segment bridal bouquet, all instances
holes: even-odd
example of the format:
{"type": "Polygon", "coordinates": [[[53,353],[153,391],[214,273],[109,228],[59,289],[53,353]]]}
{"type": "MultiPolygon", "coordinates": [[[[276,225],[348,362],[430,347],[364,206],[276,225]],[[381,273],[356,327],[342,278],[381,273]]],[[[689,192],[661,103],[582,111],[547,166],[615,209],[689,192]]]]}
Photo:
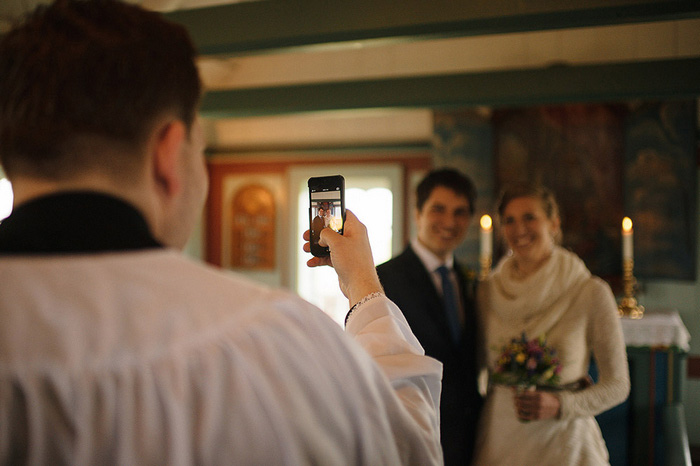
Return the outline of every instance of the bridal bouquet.
{"type": "Polygon", "coordinates": [[[520,339],[515,338],[503,347],[495,368],[491,376],[492,382],[499,384],[512,386],[529,387],[541,386],[554,387],[558,385],[561,366],[555,350],[548,346],[544,337],[528,340],[524,332],[520,339]]]}

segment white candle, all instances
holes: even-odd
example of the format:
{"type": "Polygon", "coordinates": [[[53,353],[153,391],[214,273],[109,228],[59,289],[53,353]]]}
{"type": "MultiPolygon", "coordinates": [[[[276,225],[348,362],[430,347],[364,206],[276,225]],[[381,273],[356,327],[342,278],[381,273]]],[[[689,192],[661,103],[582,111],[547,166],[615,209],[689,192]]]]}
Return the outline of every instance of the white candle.
{"type": "Polygon", "coordinates": [[[480,254],[482,258],[491,258],[492,254],[492,234],[493,230],[492,225],[492,218],[488,215],[483,215],[480,220],[481,229],[480,240],[480,254]]]}
{"type": "Polygon", "coordinates": [[[631,220],[629,217],[625,217],[622,222],[622,253],[623,261],[633,260],[633,225],[631,220]]]}

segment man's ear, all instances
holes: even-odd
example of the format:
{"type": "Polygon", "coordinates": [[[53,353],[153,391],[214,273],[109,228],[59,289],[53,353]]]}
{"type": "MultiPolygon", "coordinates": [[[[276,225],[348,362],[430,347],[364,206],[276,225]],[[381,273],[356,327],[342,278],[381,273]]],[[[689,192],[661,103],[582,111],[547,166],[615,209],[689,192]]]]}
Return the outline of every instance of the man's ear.
{"type": "Polygon", "coordinates": [[[181,175],[179,171],[179,162],[182,146],[185,142],[187,135],[184,123],[178,120],[170,120],[162,124],[159,128],[155,136],[155,143],[153,146],[153,174],[156,185],[161,189],[161,193],[169,197],[175,194],[180,190],[181,184],[181,175]]]}

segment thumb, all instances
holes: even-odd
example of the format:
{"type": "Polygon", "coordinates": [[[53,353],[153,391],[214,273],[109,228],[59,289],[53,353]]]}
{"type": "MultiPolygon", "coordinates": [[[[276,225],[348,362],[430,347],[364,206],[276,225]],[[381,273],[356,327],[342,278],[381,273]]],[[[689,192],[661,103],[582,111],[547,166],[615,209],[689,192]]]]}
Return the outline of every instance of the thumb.
{"type": "Polygon", "coordinates": [[[338,233],[330,228],[323,228],[320,234],[319,245],[332,248],[334,243],[342,236],[346,236],[350,237],[356,234],[357,225],[359,224],[359,220],[352,211],[346,210],[341,227],[343,232],[342,235],[338,233]]]}

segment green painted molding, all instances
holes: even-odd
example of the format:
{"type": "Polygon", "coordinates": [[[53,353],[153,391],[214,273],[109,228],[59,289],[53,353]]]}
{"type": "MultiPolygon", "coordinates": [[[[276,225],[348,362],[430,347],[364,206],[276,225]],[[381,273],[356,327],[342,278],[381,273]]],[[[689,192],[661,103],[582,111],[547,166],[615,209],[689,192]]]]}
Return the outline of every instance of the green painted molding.
{"type": "Polygon", "coordinates": [[[653,61],[573,66],[560,65],[544,68],[443,75],[393,78],[245,89],[210,91],[203,96],[201,111],[204,116],[215,118],[243,117],[345,109],[390,108],[454,108],[474,106],[509,106],[574,102],[590,102],[615,101],[641,98],[648,99],[695,98],[700,96],[700,57],[653,61]]]}
{"type": "Polygon", "coordinates": [[[700,17],[700,0],[581,0],[575,1],[547,0],[474,0],[470,1],[448,0],[361,0],[345,1],[323,0],[263,0],[189,10],[181,10],[166,14],[170,19],[186,26],[201,54],[235,54],[276,50],[287,48],[361,40],[413,40],[430,37],[466,36],[567,28],[695,18],[700,17]]]}

